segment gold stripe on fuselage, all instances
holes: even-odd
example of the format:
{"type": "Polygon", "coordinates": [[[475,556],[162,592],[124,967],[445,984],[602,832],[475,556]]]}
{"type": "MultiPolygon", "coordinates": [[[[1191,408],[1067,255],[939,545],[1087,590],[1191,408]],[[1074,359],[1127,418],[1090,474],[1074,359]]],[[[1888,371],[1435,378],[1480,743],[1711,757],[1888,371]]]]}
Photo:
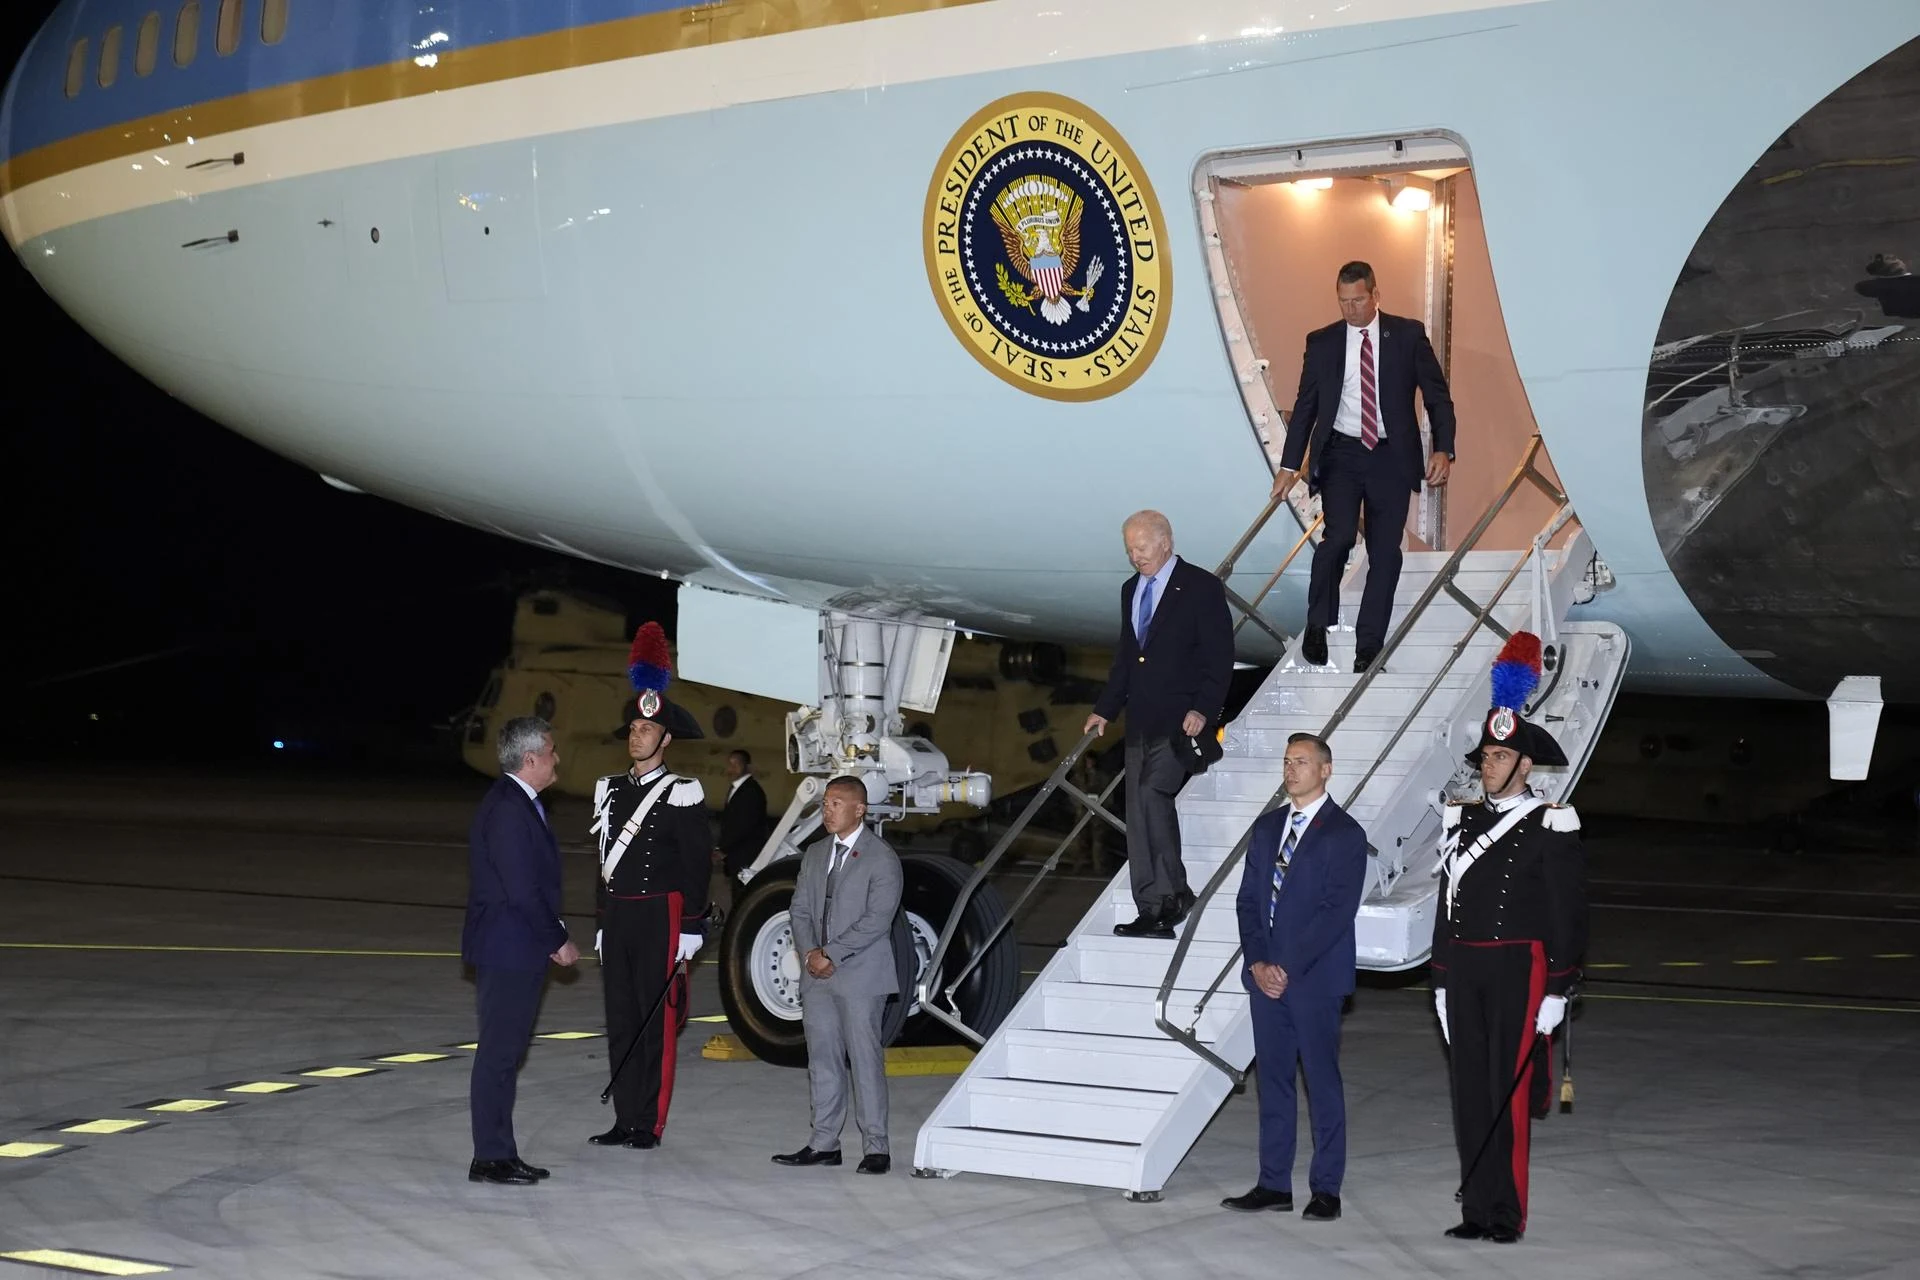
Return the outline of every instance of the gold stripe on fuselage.
{"type": "Polygon", "coordinates": [[[171,145],[189,136],[202,138],[324,113],[559,70],[793,32],[977,4],[985,0],[724,0],[440,53],[429,74],[409,59],[235,95],[115,124],[54,142],[0,163],[0,196],[86,166],[171,145]]]}

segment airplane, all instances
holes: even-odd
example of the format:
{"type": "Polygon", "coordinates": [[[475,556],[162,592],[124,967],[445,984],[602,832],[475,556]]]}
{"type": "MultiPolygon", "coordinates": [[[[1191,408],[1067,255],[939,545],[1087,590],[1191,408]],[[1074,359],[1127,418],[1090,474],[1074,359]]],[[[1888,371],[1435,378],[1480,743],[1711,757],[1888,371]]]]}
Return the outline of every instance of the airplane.
{"type": "MultiPolygon", "coordinates": [[[[858,757],[902,813],[983,784],[915,745],[900,723],[935,700],[956,633],[1081,645],[1112,643],[1121,518],[1140,507],[1167,512],[1181,553],[1212,566],[1263,511],[1304,332],[1331,320],[1335,268],[1352,257],[1375,263],[1386,310],[1426,321],[1461,405],[1460,454],[1448,488],[1423,495],[1408,533],[1413,545],[1446,552],[1492,500],[1536,432],[1594,553],[1569,619],[1616,624],[1632,641],[1626,687],[1655,693],[1833,699],[1837,773],[1865,767],[1881,702],[1920,698],[1907,635],[1920,582],[1913,260],[1920,10],[1908,0],[1857,0],[1835,21],[1786,0],[799,0],[339,3],[335,0],[62,0],[12,73],[0,111],[0,231],[42,287],[102,343],[171,395],[336,485],[564,553],[677,581],[684,676],[817,709],[790,722],[793,759],[813,774],[858,757]]],[[[1313,517],[1304,485],[1251,539],[1229,584],[1249,594],[1313,517]]],[[[1271,661],[1304,608],[1304,559],[1241,639],[1246,660],[1271,661]]],[[[1529,492],[1485,531],[1486,546],[1521,547],[1550,502],[1529,492]]]]}

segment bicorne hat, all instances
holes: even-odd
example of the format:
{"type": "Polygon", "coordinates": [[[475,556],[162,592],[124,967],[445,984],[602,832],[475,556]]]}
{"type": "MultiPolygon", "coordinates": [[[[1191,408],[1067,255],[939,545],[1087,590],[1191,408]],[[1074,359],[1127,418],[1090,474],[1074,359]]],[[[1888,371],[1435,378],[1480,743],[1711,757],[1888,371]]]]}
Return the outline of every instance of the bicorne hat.
{"type": "Polygon", "coordinates": [[[1561,767],[1570,763],[1560,745],[1546,730],[1526,720],[1521,712],[1540,683],[1542,647],[1538,637],[1528,632],[1514,632],[1496,656],[1491,673],[1492,706],[1483,722],[1480,743],[1464,757],[1477,768],[1484,748],[1491,746],[1507,747],[1532,760],[1536,766],[1561,767]]]}
{"type": "Polygon", "coordinates": [[[624,702],[625,715],[616,732],[624,736],[635,720],[646,720],[662,725],[673,738],[691,740],[705,737],[691,713],[665,698],[665,691],[672,679],[672,657],[664,632],[656,621],[642,624],[636,633],[629,655],[629,677],[635,696],[624,702]]]}

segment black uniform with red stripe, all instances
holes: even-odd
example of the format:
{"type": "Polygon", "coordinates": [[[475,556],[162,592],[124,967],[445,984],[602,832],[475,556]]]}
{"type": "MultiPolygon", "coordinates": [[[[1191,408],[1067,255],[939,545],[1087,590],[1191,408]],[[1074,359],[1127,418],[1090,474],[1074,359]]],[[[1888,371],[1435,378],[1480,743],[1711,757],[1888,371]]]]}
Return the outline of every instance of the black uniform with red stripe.
{"type": "Polygon", "coordinates": [[[1564,996],[1575,980],[1588,933],[1583,854],[1577,814],[1570,808],[1545,804],[1533,810],[1473,858],[1475,843],[1531,794],[1524,792],[1501,803],[1448,807],[1444,820],[1442,877],[1432,959],[1432,984],[1445,992],[1452,1074],[1453,1117],[1464,1185],[1463,1218],[1468,1223],[1525,1232],[1533,1075],[1548,1070],[1550,1054],[1535,1052],[1535,1022],[1543,996],[1564,996]],[[1478,1155],[1498,1117],[1499,1127],[1483,1155],[1478,1155]],[[1512,1090],[1524,1060],[1528,1078],[1512,1090]]]}
{"type": "Polygon", "coordinates": [[[664,1129],[674,1082],[674,1041],[687,1016],[685,980],[679,979],[629,1058],[628,1050],[673,972],[681,934],[704,934],[707,916],[711,841],[702,785],[659,768],[638,780],[629,772],[602,779],[596,789],[596,822],[601,868],[598,886],[602,969],[611,1065],[626,1061],[612,1087],[619,1127],[658,1136],[664,1129]],[[647,809],[629,838],[626,830],[643,805],[647,809]]]}

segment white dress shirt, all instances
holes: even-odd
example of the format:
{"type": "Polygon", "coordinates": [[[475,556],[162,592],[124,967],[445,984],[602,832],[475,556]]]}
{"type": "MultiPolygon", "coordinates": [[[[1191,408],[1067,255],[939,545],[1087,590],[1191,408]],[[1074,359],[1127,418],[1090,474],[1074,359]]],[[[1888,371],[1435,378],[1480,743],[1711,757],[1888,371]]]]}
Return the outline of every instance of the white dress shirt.
{"type": "Polygon", "coordinates": [[[1175,565],[1180,558],[1176,555],[1170,555],[1160,569],[1149,578],[1144,578],[1136,586],[1132,604],[1133,616],[1129,624],[1137,627],[1139,620],[1140,593],[1148,582],[1152,582],[1152,594],[1147,603],[1146,620],[1149,626],[1164,598],[1175,565]]]}
{"type": "Polygon", "coordinates": [[[1347,344],[1341,396],[1333,429],[1354,438],[1362,437],[1361,334],[1370,335],[1373,354],[1374,374],[1374,395],[1376,407],[1376,433],[1383,440],[1386,435],[1378,382],[1381,353],[1379,312],[1364,328],[1346,324],[1345,335],[1347,344]]]}
{"type": "MultiPolygon", "coordinates": [[[[1303,840],[1305,830],[1310,827],[1313,819],[1329,798],[1329,792],[1323,791],[1320,796],[1302,809],[1295,810],[1293,805],[1289,804],[1289,809],[1299,812],[1305,816],[1305,820],[1301,826],[1301,836],[1303,840]]],[[[1282,845],[1284,845],[1285,831],[1282,835],[1282,845]]],[[[1288,820],[1291,822],[1291,812],[1288,820]]]]}

